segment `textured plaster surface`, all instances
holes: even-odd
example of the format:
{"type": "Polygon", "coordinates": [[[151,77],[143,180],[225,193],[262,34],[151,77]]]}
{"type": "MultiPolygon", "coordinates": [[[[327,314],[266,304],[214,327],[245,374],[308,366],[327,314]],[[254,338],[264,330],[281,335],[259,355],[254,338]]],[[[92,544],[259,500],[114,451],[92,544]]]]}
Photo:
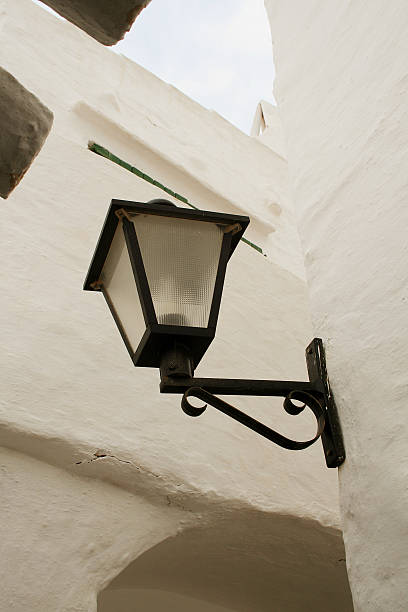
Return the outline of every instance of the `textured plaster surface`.
{"type": "Polygon", "coordinates": [[[150,0],[43,0],[47,5],[101,43],[105,45],[113,45],[123,38],[125,34],[129,31],[134,21],[141,11],[149,4],[150,0]]]}
{"type": "Polygon", "coordinates": [[[307,270],[314,330],[325,339],[330,377],[339,410],[345,438],[347,460],[340,470],[341,502],[348,568],[356,612],[402,612],[408,609],[408,561],[407,548],[408,526],[408,463],[406,395],[408,386],[407,316],[408,286],[407,195],[408,135],[408,6],[405,1],[383,2],[292,1],[267,0],[277,73],[276,95],[286,129],[289,166],[307,270]]]}
{"type": "Polygon", "coordinates": [[[286,160],[287,155],[286,150],[286,138],[281,119],[279,108],[266,101],[262,100],[258,105],[255,113],[251,131],[251,136],[257,139],[272,149],[276,153],[286,160]]]}
{"type": "Polygon", "coordinates": [[[0,610],[22,612],[97,612],[97,592],[136,557],[165,538],[177,533],[185,521],[180,512],[164,504],[155,506],[116,487],[91,479],[81,478],[11,450],[0,448],[0,471],[1,511],[0,534],[2,545],[0,564],[2,583],[0,598],[0,610]]]}
{"type": "Polygon", "coordinates": [[[8,72],[0,67],[0,196],[5,200],[20,181],[41,149],[46,138],[51,128],[53,120],[53,113],[34,95],[29,91],[8,72]]]}
{"type": "MultiPolygon", "coordinates": [[[[279,569],[281,598],[291,596],[290,567],[300,574],[304,565],[315,578],[319,570],[333,587],[333,596],[340,592],[347,599],[337,493],[337,473],[326,469],[320,445],[298,454],[284,451],[210,409],[198,420],[182,414],[179,397],[158,395],[158,371],[133,367],[101,295],[82,292],[82,284],[111,197],[144,201],[164,195],[159,189],[87,150],[89,139],[100,143],[204,209],[249,213],[252,227],[247,238],[272,246],[267,259],[241,242],[229,265],[216,339],[196,373],[203,376],[306,379],[304,349],[312,336],[306,289],[297,263],[300,259],[297,235],[290,225],[285,160],[137,66],[27,1],[4,2],[1,62],[19,78],[26,77],[28,85],[55,110],[55,126],[30,174],[6,203],[7,222],[0,230],[1,283],[4,291],[1,369],[6,384],[1,396],[0,444],[23,453],[29,479],[30,456],[59,470],[58,496],[67,488],[63,475],[100,487],[92,505],[96,513],[115,484],[124,498],[182,518],[191,526],[221,524],[224,516],[241,523],[244,536],[234,549],[234,533],[224,548],[230,559],[242,556],[261,515],[269,517],[269,529],[278,539],[277,552],[285,546],[277,532],[281,524],[289,535],[291,517],[296,523],[296,539],[289,542],[284,565],[279,569]],[[303,545],[310,527],[321,535],[310,555],[303,545]],[[281,212],[267,207],[277,196],[281,212]],[[305,561],[299,562],[298,542],[305,561]]],[[[314,433],[314,418],[306,413],[294,418],[284,413],[280,399],[231,398],[232,402],[287,435],[303,440],[314,433]]],[[[123,567],[114,560],[94,568],[98,578],[84,585],[75,607],[69,603],[49,609],[80,610],[114,577],[123,567]]],[[[172,534],[173,518],[163,518],[163,529],[137,509],[136,517],[141,513],[140,527],[123,529],[123,537],[134,536],[126,566],[142,551],[144,529],[158,529],[159,541],[172,534]]],[[[273,545],[256,533],[256,553],[273,569],[278,562],[273,545]]],[[[33,603],[19,608],[43,611],[44,591],[51,587],[39,580],[31,582],[33,603]]],[[[32,529],[37,529],[37,503],[47,503],[47,492],[40,488],[26,506],[34,505],[32,529]]],[[[114,527],[101,527],[115,540],[115,515],[106,518],[114,527]]],[[[72,544],[72,563],[81,567],[81,555],[72,544]]],[[[322,596],[316,611],[325,610],[326,598],[322,596]]],[[[269,594],[265,568],[263,594],[269,594]]],[[[208,528],[209,543],[218,531],[208,528]]],[[[198,585],[194,595],[201,600],[202,586],[198,585]]],[[[229,598],[220,592],[217,606],[229,598]]],[[[180,587],[178,595],[195,598],[180,587]]],[[[153,588],[135,583],[133,590],[153,588]]],[[[269,610],[270,596],[263,604],[269,610]]],[[[24,550],[20,536],[16,544],[24,550]]],[[[249,567],[249,555],[242,567],[249,567]]]]}

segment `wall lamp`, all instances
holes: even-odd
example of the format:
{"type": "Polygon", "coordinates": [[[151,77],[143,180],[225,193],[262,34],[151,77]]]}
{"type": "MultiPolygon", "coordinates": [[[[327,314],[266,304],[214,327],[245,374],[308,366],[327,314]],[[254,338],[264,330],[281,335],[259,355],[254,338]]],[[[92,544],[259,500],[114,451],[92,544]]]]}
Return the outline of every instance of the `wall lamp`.
{"type": "Polygon", "coordinates": [[[181,208],[166,200],[155,200],[145,203],[112,199],[83,289],[102,292],[133,362],[135,366],[159,368],[161,377],[160,392],[183,394],[181,405],[184,412],[191,416],[199,416],[210,405],[280,446],[290,450],[305,449],[321,438],[327,466],[333,468],[344,462],[345,453],[337,411],[329,385],[322,341],[316,337],[305,350],[309,381],[291,381],[194,378],[194,371],[215,336],[217,322],[227,263],[249,223],[249,217],[181,208]],[[283,407],[290,415],[298,415],[308,406],[317,420],[317,434],[310,440],[300,442],[287,438],[220,399],[216,395],[280,396],[284,398],[283,407]],[[195,407],[188,401],[193,396],[207,403],[202,407],[195,407]]]}

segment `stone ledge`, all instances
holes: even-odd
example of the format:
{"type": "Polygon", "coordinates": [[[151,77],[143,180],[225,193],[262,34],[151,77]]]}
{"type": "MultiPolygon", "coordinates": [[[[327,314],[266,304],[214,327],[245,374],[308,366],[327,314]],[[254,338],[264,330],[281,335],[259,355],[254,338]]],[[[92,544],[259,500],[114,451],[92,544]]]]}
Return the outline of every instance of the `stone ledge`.
{"type": "Polygon", "coordinates": [[[0,196],[6,199],[22,178],[41,149],[53,123],[53,113],[41,103],[39,99],[26,89],[8,72],[0,67],[0,131],[1,135],[0,144],[0,196]]]}
{"type": "Polygon", "coordinates": [[[105,45],[113,45],[123,38],[127,31],[129,31],[134,21],[141,11],[149,4],[150,0],[43,0],[44,3],[57,12],[63,17],[81,29],[101,43],[105,45]]]}

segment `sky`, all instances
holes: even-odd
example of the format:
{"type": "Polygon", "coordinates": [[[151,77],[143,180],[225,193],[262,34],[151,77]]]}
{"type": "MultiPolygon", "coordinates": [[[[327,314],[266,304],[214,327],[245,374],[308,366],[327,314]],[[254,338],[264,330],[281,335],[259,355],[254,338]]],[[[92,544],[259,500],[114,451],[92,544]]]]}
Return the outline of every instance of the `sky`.
{"type": "Polygon", "coordinates": [[[130,31],[113,49],[138,63],[165,81],[170,83],[205,107],[216,111],[246,133],[250,131],[257,104],[262,99],[274,101],[272,92],[274,75],[271,38],[263,0],[152,0],[137,18],[130,31]]]}

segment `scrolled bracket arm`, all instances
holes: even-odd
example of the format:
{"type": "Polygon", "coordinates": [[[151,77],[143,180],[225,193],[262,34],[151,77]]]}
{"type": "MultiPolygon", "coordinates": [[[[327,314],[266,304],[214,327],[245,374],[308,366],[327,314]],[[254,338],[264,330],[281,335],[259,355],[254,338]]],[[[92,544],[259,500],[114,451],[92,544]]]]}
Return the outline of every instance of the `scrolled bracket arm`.
{"type": "Polygon", "coordinates": [[[202,415],[208,404],[283,448],[290,450],[302,450],[310,446],[320,438],[325,428],[325,420],[324,409],[322,405],[316,397],[309,393],[294,390],[285,397],[283,406],[287,413],[293,415],[297,415],[304,410],[306,406],[310,408],[316,418],[317,424],[317,431],[315,436],[309,440],[299,442],[286,437],[246,414],[224,401],[201,388],[197,387],[191,387],[184,393],[181,403],[182,409],[187,415],[195,417],[202,415]],[[189,397],[194,397],[207,403],[202,407],[195,407],[188,400],[189,397]],[[294,405],[293,400],[303,402],[301,406],[294,405]]]}
{"type": "Polygon", "coordinates": [[[162,393],[182,393],[182,410],[190,416],[199,416],[205,411],[206,406],[197,408],[189,402],[189,398],[196,397],[280,446],[292,450],[303,450],[321,438],[327,467],[332,468],[338,467],[344,462],[345,452],[339,418],[328,380],[323,343],[321,339],[315,338],[306,349],[306,362],[310,381],[250,380],[238,379],[196,378],[188,374],[188,368],[182,367],[186,356],[179,352],[172,353],[172,368],[168,367],[165,359],[161,371],[161,382],[160,389],[162,393]],[[222,400],[217,395],[273,396],[284,398],[283,406],[288,414],[297,415],[307,407],[313,412],[317,423],[316,435],[312,439],[298,442],[282,435],[222,400]],[[303,402],[299,406],[296,402],[303,402]]]}

